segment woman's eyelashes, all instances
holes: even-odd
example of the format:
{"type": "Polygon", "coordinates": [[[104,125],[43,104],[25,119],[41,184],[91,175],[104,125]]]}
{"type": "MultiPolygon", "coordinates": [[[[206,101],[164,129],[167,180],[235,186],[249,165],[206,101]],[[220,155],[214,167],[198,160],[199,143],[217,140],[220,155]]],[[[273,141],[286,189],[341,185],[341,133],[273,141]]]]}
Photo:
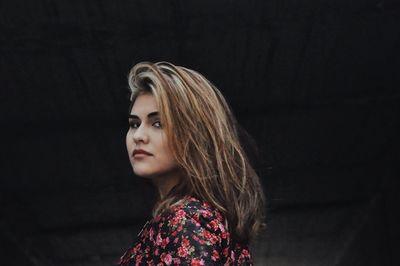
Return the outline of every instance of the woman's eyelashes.
{"type": "Polygon", "coordinates": [[[140,126],[140,122],[134,121],[129,121],[129,124],[130,128],[136,129],[137,128],[140,126]]]}
{"type": "MultiPolygon", "coordinates": [[[[129,121],[129,124],[130,128],[135,129],[139,128],[141,124],[141,122],[139,121],[129,121]]],[[[157,128],[161,128],[162,126],[161,127],[161,122],[159,120],[155,120],[157,121],[152,122],[152,126],[157,128]]]]}
{"type": "Polygon", "coordinates": [[[158,128],[159,128],[163,127],[161,126],[161,122],[159,121],[155,121],[152,125],[158,128]]]}

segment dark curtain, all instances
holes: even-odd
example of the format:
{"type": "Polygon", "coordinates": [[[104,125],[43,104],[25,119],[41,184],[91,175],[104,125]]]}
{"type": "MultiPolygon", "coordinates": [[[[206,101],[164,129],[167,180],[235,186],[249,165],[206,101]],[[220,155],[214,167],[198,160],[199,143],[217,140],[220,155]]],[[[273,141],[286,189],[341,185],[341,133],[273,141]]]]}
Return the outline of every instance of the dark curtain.
{"type": "Polygon", "coordinates": [[[155,189],[132,173],[124,146],[129,100],[126,77],[131,66],[140,61],[168,61],[197,70],[214,82],[227,98],[242,126],[255,139],[245,138],[257,151],[253,157],[268,199],[267,230],[251,245],[256,265],[331,265],[338,266],[371,265],[390,266],[399,265],[398,178],[400,174],[399,134],[400,4],[395,0],[283,1],[164,1],[160,0],[126,1],[45,1],[4,1],[0,5],[0,57],[2,174],[0,180],[0,253],[2,265],[113,265],[131,244],[150,212],[155,199],[155,189]]]}

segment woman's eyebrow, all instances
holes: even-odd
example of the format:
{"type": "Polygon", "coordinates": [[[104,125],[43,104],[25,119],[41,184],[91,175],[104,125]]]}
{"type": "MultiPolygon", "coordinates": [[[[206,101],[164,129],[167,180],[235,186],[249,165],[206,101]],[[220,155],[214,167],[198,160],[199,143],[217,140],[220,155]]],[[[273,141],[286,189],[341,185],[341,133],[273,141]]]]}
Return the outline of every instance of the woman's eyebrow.
{"type": "Polygon", "coordinates": [[[154,112],[152,112],[147,115],[148,118],[154,117],[159,115],[160,114],[156,111],[154,112]]]}
{"type": "MultiPolygon", "coordinates": [[[[157,111],[153,112],[152,112],[147,115],[148,118],[151,118],[159,115],[159,112],[157,111]]],[[[130,115],[129,113],[128,118],[139,119],[140,119],[137,115],[131,114],[130,115]]]]}
{"type": "Polygon", "coordinates": [[[135,115],[130,114],[129,113],[128,118],[139,119],[139,117],[135,115]]]}

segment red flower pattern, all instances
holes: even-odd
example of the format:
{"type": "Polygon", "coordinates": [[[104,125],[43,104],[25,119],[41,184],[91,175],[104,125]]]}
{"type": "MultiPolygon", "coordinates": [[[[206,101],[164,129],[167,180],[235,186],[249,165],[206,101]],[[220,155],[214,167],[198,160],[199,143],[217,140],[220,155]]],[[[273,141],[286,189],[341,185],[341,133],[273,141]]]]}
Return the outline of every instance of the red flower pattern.
{"type": "Polygon", "coordinates": [[[193,197],[185,197],[181,202],[169,210],[155,217],[148,224],[147,222],[139,236],[137,243],[122,256],[118,265],[122,266],[145,265],[191,265],[195,266],[206,265],[253,265],[251,255],[247,245],[242,245],[233,241],[224,225],[225,220],[220,212],[207,203],[199,200],[193,197]]]}

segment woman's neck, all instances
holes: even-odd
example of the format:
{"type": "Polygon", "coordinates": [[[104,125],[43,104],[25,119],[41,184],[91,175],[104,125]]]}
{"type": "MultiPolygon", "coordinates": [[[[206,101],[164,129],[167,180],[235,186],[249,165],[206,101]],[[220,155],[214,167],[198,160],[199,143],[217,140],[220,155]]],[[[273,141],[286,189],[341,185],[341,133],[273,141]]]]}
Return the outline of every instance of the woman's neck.
{"type": "Polygon", "coordinates": [[[152,180],[154,184],[157,188],[161,199],[165,197],[171,190],[171,189],[179,183],[180,179],[180,177],[179,172],[175,171],[155,177],[152,180]]]}

